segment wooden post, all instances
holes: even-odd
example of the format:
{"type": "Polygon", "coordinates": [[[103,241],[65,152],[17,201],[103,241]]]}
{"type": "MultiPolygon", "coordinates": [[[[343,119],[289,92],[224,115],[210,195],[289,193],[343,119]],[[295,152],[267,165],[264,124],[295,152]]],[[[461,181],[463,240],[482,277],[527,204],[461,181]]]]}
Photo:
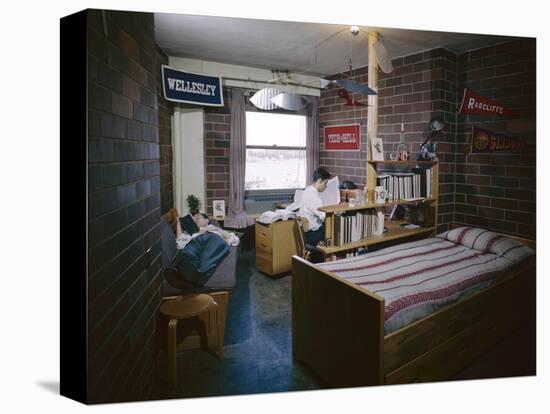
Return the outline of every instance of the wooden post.
{"type": "MultiPolygon", "coordinates": [[[[368,98],[367,138],[367,160],[372,160],[372,156],[370,142],[371,139],[377,137],[378,133],[378,95],[369,95],[368,98]]],[[[368,37],[368,87],[378,93],[378,64],[374,49],[374,45],[378,39],[378,32],[369,32],[368,37]]],[[[367,164],[366,173],[367,171],[367,183],[369,180],[369,176],[371,172],[367,164]]],[[[368,193],[368,184],[366,183],[364,191],[367,196],[368,193]]]]}

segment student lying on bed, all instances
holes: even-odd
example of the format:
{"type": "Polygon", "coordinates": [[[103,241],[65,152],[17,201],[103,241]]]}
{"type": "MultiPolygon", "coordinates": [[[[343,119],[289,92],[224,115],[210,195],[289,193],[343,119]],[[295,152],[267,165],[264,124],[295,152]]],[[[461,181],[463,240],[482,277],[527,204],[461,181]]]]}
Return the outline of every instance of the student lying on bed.
{"type": "MultiPolygon", "coordinates": [[[[206,214],[198,213],[192,216],[200,231],[190,235],[181,230],[181,226],[179,222],[179,217],[176,216],[177,220],[172,225],[176,231],[177,237],[176,241],[178,252],[174,258],[170,266],[177,269],[187,281],[199,286],[203,286],[213,274],[217,266],[229,252],[230,248],[239,244],[239,239],[234,233],[226,231],[212,224],[206,214]]],[[[171,218],[175,215],[171,212],[171,218]]]]}
{"type": "Polygon", "coordinates": [[[179,215],[176,208],[172,208],[169,212],[170,217],[169,220],[176,237],[178,249],[183,249],[192,237],[196,237],[200,233],[209,232],[217,234],[223,238],[230,246],[236,246],[239,244],[240,240],[235,233],[224,230],[220,228],[218,223],[212,220],[204,213],[198,213],[193,216],[193,219],[199,228],[199,233],[195,233],[194,235],[189,235],[183,231],[179,215]]]}

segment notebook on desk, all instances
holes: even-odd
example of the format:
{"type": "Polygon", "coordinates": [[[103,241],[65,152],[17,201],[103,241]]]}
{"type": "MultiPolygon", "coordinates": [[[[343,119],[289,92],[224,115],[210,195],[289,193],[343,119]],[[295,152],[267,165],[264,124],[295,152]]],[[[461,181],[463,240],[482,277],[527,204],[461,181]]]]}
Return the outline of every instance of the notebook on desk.
{"type": "Polygon", "coordinates": [[[188,214],[180,218],[180,222],[183,229],[186,232],[190,235],[192,235],[198,232],[199,232],[199,227],[198,227],[190,213],[188,213],[188,214]]]}

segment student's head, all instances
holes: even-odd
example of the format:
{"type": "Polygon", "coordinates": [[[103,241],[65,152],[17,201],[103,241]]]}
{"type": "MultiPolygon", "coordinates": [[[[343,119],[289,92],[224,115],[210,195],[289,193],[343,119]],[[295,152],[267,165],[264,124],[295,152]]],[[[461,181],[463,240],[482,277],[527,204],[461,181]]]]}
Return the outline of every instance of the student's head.
{"type": "Polygon", "coordinates": [[[204,227],[208,225],[209,223],[209,219],[207,215],[203,213],[196,213],[193,217],[194,220],[198,227],[204,227]]]}
{"type": "Polygon", "coordinates": [[[328,180],[330,179],[330,174],[323,168],[319,168],[314,171],[313,176],[313,183],[312,185],[318,190],[316,191],[322,192],[326,189],[328,180]]]}

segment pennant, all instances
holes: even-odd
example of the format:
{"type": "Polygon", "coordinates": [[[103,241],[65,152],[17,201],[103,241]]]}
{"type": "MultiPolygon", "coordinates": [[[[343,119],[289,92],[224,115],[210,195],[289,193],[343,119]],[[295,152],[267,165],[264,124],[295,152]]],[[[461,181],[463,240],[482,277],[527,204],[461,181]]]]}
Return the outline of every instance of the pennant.
{"type": "Polygon", "coordinates": [[[185,72],[162,64],[161,69],[164,96],[166,100],[174,102],[188,103],[197,105],[212,106],[224,106],[223,100],[222,81],[221,77],[209,76],[187,72],[185,72]]]}
{"type": "Polygon", "coordinates": [[[465,88],[463,98],[458,112],[461,114],[494,115],[499,115],[516,117],[520,114],[501,105],[496,101],[492,99],[478,95],[471,91],[465,88]]]}
{"type": "Polygon", "coordinates": [[[361,125],[358,123],[354,124],[349,124],[325,126],[324,129],[324,136],[325,150],[330,151],[359,151],[361,147],[361,125]]]}
{"type": "Polygon", "coordinates": [[[520,150],[524,149],[524,142],[520,140],[504,135],[485,130],[474,126],[472,129],[472,138],[471,153],[481,153],[502,152],[520,150]]]}
{"type": "Polygon", "coordinates": [[[343,106],[367,106],[367,105],[356,100],[350,96],[346,89],[340,89],[338,92],[338,96],[341,98],[346,100],[346,102],[343,106]]]}

